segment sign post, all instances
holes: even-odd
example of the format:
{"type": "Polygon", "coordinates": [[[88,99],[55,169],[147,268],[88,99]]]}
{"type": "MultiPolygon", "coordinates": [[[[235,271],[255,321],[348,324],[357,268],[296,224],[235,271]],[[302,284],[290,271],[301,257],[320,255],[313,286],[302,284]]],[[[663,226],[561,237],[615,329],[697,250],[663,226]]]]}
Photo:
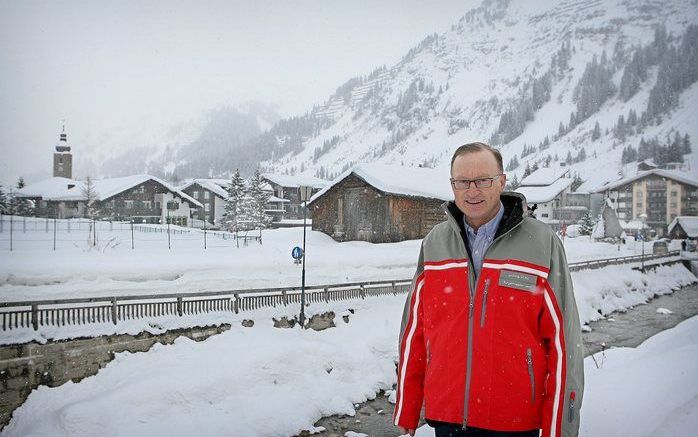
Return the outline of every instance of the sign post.
{"type": "Polygon", "coordinates": [[[312,193],[312,187],[306,186],[300,186],[299,189],[300,199],[303,203],[304,218],[303,227],[303,238],[302,261],[302,273],[301,296],[301,308],[299,320],[302,327],[305,327],[305,316],[304,312],[305,302],[305,276],[306,242],[307,207],[307,202],[310,198],[312,193]]]}

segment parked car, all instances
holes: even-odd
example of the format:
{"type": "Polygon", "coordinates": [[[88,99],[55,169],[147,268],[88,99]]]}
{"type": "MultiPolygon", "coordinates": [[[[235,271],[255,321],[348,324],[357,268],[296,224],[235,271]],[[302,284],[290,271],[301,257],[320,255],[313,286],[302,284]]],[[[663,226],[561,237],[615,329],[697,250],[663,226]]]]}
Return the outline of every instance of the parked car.
{"type": "Polygon", "coordinates": [[[667,242],[662,239],[663,240],[657,240],[652,242],[652,254],[664,254],[668,253],[668,246],[667,242]]]}

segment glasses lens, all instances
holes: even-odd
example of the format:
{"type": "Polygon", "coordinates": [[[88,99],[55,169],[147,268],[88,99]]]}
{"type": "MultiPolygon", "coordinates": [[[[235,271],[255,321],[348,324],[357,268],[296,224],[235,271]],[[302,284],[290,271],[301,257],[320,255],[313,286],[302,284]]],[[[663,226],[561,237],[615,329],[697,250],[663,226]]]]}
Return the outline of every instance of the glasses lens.
{"type": "Polygon", "coordinates": [[[487,179],[480,179],[474,180],[475,186],[478,188],[488,188],[492,186],[493,180],[494,179],[489,178],[487,179]]]}

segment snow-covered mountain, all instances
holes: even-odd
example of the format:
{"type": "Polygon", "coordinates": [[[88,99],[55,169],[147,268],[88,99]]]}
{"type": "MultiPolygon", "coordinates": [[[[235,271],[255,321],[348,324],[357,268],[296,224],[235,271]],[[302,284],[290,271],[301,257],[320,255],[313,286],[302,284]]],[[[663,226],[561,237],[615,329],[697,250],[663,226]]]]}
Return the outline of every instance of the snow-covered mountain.
{"type": "Polygon", "coordinates": [[[482,139],[501,148],[510,179],[521,180],[527,167],[559,165],[563,161],[585,182],[580,189],[593,189],[619,177],[628,161],[651,158],[658,162],[684,160],[683,169],[696,174],[698,153],[687,153],[698,135],[698,0],[540,0],[533,2],[509,0],[486,0],[477,8],[469,11],[446,32],[429,36],[406,54],[400,62],[346,82],[328,100],[303,116],[283,120],[249,144],[263,160],[263,169],[293,173],[307,173],[330,179],[359,161],[434,167],[448,166],[453,149],[463,143],[482,139]]]}

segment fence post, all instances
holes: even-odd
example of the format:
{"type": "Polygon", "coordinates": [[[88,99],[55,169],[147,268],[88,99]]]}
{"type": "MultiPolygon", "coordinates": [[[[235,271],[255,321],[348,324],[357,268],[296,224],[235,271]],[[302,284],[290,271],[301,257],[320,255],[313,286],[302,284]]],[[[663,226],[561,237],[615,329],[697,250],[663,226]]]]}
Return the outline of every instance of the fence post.
{"type": "Polygon", "coordinates": [[[26,233],[26,216],[23,216],[23,233],[26,233]]]}
{"type": "Polygon", "coordinates": [[[177,307],[178,315],[181,316],[183,315],[183,306],[182,297],[180,296],[181,297],[177,297],[177,307]]]}
{"type": "Polygon", "coordinates": [[[10,215],[10,251],[13,251],[13,215],[10,215]]]}
{"type": "Polygon", "coordinates": [[[234,306],[234,310],[235,314],[238,314],[239,310],[239,296],[238,294],[234,294],[234,299],[235,297],[233,308],[234,306]]]}
{"type": "Polygon", "coordinates": [[[36,331],[38,330],[38,305],[36,304],[32,304],[31,309],[31,320],[33,329],[36,331]]]}
{"type": "Polygon", "coordinates": [[[365,291],[363,283],[361,286],[360,284],[360,295],[363,300],[365,297],[365,291]]]}
{"type": "Polygon", "coordinates": [[[396,295],[397,293],[396,287],[396,283],[395,282],[391,282],[392,290],[393,295],[396,295]]]}
{"type": "Polygon", "coordinates": [[[328,302],[329,302],[329,289],[328,287],[324,287],[324,293],[325,301],[328,302]]]}
{"type": "Polygon", "coordinates": [[[56,219],[54,216],[53,237],[53,249],[55,252],[56,248],[56,230],[57,224],[56,219]]]}
{"type": "Polygon", "coordinates": [[[132,219],[130,224],[131,230],[132,249],[132,250],[135,248],[134,243],[134,226],[133,219],[132,219]]]}
{"type": "Polygon", "coordinates": [[[113,296],[112,301],[111,311],[112,321],[115,326],[117,323],[117,298],[113,296]]]}
{"type": "Polygon", "coordinates": [[[287,294],[285,290],[283,290],[282,293],[282,301],[284,305],[285,306],[286,306],[288,302],[287,299],[287,294]]]}

